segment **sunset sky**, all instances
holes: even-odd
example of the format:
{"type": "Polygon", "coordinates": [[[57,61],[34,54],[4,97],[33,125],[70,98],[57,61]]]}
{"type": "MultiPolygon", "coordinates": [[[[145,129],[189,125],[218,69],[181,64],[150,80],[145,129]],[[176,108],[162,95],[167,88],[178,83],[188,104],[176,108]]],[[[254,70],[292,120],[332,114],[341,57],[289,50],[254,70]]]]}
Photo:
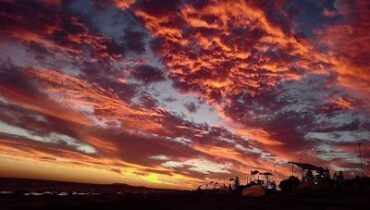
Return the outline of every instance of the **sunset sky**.
{"type": "Polygon", "coordinates": [[[335,171],[343,170],[348,177],[361,173],[358,143],[362,143],[364,174],[370,174],[370,1],[320,0],[99,0],[38,0],[30,1],[0,0],[0,176],[47,179],[99,183],[123,183],[161,188],[192,189],[202,183],[213,181],[223,182],[238,175],[243,183],[252,169],[274,172],[277,181],[291,176],[289,161],[308,162],[335,171]]]}

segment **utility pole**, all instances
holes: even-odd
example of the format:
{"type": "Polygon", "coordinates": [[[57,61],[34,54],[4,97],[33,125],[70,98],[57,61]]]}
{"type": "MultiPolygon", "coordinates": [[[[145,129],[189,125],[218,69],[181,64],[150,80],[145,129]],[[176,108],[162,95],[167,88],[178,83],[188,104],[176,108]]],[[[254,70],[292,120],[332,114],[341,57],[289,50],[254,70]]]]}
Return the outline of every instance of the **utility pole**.
{"type": "Polygon", "coordinates": [[[361,173],[363,173],[363,167],[362,160],[361,147],[361,143],[358,143],[359,151],[360,163],[361,173]]]}
{"type": "MultiPolygon", "coordinates": [[[[301,168],[301,181],[305,180],[304,179],[304,170],[305,169],[301,168]]],[[[300,159],[299,157],[299,162],[302,163],[301,157],[300,159]]]]}
{"type": "Polygon", "coordinates": [[[272,181],[276,181],[276,163],[274,163],[274,170],[273,175],[274,173],[273,178],[274,180],[272,181]]]}
{"type": "Polygon", "coordinates": [[[292,163],[291,162],[291,167],[292,177],[294,175],[294,171],[293,167],[294,167],[292,163]]]}

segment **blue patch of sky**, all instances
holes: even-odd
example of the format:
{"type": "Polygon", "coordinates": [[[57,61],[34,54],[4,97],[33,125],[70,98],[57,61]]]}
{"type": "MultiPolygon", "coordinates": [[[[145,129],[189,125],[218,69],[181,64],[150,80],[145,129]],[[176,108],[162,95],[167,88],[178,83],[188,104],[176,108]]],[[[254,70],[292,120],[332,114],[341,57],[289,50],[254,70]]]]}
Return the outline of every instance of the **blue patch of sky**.
{"type": "Polygon", "coordinates": [[[310,38],[314,36],[314,30],[319,28],[338,23],[343,20],[340,16],[332,17],[327,17],[323,15],[324,8],[331,11],[335,11],[334,2],[326,1],[322,1],[319,3],[314,1],[308,0],[301,0],[297,1],[293,1],[284,6],[285,11],[294,10],[298,10],[297,16],[295,20],[298,24],[294,31],[305,35],[310,38]]]}
{"type": "Polygon", "coordinates": [[[79,0],[74,2],[70,6],[70,10],[78,15],[85,21],[95,30],[107,38],[113,40],[117,44],[123,48],[124,46],[124,39],[125,33],[130,32],[139,32],[144,35],[142,40],[145,52],[139,54],[128,51],[125,51],[124,59],[125,61],[146,60],[150,65],[158,68],[163,69],[163,66],[159,57],[155,56],[151,49],[150,43],[152,40],[150,33],[137,18],[127,11],[119,9],[113,6],[107,6],[104,8],[95,9],[91,1],[87,0],[79,0]]]}
{"type": "Polygon", "coordinates": [[[158,106],[175,115],[179,116],[183,119],[193,123],[202,124],[206,123],[210,126],[225,126],[225,123],[222,118],[218,115],[217,111],[213,109],[210,105],[205,102],[201,101],[197,95],[189,93],[183,94],[173,87],[171,80],[165,80],[165,81],[153,83],[149,85],[142,88],[142,90],[150,94],[150,96],[158,101],[158,106]],[[191,112],[183,105],[191,103],[196,104],[197,108],[196,112],[191,112]],[[169,101],[169,98],[174,99],[169,101]]]}

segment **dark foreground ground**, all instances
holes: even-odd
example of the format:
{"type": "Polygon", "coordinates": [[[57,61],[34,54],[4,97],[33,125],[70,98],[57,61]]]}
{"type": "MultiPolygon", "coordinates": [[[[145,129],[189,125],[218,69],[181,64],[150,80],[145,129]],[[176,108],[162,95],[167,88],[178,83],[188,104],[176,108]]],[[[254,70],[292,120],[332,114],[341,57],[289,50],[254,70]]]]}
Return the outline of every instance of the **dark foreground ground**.
{"type": "Polygon", "coordinates": [[[285,194],[273,195],[260,198],[245,198],[234,195],[226,194],[219,194],[192,192],[173,192],[169,193],[139,194],[115,195],[85,195],[81,196],[77,195],[64,196],[48,195],[39,196],[9,195],[2,195],[0,198],[0,210],[17,209],[25,210],[30,209],[78,210],[85,209],[109,210],[112,209],[139,210],[143,209],[160,210],[213,210],[220,209],[229,210],[254,209],[258,210],[277,209],[282,209],[287,210],[291,209],[314,210],[324,209],[329,210],[333,210],[337,209],[366,210],[370,209],[370,194],[348,194],[344,192],[338,193],[332,196],[320,194],[321,193],[308,195],[302,194],[285,194]]]}
{"type": "Polygon", "coordinates": [[[152,189],[143,187],[138,187],[122,184],[110,184],[106,185],[77,183],[54,181],[22,179],[4,178],[0,178],[0,210],[42,210],[46,209],[59,210],[109,210],[113,209],[132,210],[141,210],[145,209],[156,210],[246,210],[250,209],[257,210],[281,209],[286,210],[370,210],[370,178],[352,180],[348,180],[341,183],[328,185],[324,187],[291,193],[279,193],[272,194],[259,198],[248,198],[239,196],[237,193],[225,193],[210,191],[183,191],[152,189]]]}

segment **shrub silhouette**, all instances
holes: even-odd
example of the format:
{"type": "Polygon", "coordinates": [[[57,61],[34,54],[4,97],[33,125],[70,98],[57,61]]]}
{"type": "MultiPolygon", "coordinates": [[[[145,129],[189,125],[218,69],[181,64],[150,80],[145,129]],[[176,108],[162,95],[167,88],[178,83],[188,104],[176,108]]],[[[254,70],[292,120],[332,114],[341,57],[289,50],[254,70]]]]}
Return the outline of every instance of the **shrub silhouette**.
{"type": "Polygon", "coordinates": [[[279,185],[280,189],[284,192],[292,192],[296,190],[300,183],[300,181],[297,177],[293,176],[290,176],[288,179],[281,181],[279,185]]]}

